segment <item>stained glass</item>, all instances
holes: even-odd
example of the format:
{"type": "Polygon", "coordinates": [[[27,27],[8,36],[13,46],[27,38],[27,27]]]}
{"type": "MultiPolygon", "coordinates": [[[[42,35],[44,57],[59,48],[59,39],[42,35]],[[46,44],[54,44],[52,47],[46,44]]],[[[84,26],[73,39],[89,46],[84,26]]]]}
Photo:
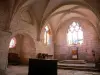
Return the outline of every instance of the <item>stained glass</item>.
{"type": "Polygon", "coordinates": [[[69,45],[78,44],[82,44],[83,42],[83,33],[82,29],[79,24],[78,22],[73,22],[69,27],[67,35],[67,40],[69,45]]]}
{"type": "Polygon", "coordinates": [[[13,37],[10,42],[9,47],[10,48],[14,48],[16,44],[16,40],[15,37],[13,37]]]}
{"type": "Polygon", "coordinates": [[[51,33],[49,27],[47,26],[45,26],[44,37],[44,43],[46,44],[50,44],[51,41],[50,38],[51,33]]]}

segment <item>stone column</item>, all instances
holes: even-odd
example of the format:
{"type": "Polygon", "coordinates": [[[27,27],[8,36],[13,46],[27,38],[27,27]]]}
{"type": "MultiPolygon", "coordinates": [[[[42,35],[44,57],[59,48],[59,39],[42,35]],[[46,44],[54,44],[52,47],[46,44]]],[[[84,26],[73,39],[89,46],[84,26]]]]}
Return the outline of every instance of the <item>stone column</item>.
{"type": "Polygon", "coordinates": [[[12,33],[1,31],[0,32],[0,75],[6,75],[6,71],[8,62],[8,56],[9,44],[10,40],[9,42],[11,34],[12,33]]]}

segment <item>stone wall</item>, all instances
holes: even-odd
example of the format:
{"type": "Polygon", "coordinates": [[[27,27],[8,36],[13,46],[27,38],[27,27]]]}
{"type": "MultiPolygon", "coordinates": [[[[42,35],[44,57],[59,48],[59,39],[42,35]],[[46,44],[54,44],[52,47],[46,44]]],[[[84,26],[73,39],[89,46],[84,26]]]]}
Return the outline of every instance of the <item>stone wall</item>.
{"type": "MultiPolygon", "coordinates": [[[[97,46],[99,45],[99,40],[97,39],[99,39],[94,27],[89,23],[88,23],[84,21],[80,23],[82,28],[83,28],[83,32],[84,38],[83,42],[84,42],[80,47],[78,44],[78,59],[83,60],[85,60],[89,62],[94,62],[95,58],[94,59],[92,51],[95,51],[97,54],[96,53],[96,58],[99,58],[100,56],[97,55],[98,54],[100,53],[97,53],[99,50],[97,46]]],[[[67,40],[67,35],[68,23],[66,24],[61,27],[60,28],[57,33],[56,37],[55,48],[55,58],[60,59],[58,60],[63,60],[72,59],[72,47],[68,45],[67,40]]]]}
{"type": "Polygon", "coordinates": [[[23,64],[28,64],[29,58],[36,58],[36,52],[35,43],[32,38],[27,35],[24,35],[23,39],[22,40],[22,44],[20,52],[20,57],[23,64]]]}
{"type": "Polygon", "coordinates": [[[7,32],[6,31],[8,30],[4,31],[6,29],[6,25],[8,25],[7,21],[8,22],[9,11],[7,10],[9,9],[8,6],[7,2],[9,1],[3,0],[5,1],[1,0],[0,3],[0,75],[5,75],[6,74],[6,70],[8,61],[7,59],[8,55],[8,45],[11,33],[7,32]]]}
{"type": "MultiPolygon", "coordinates": [[[[21,12],[16,13],[16,14],[13,19],[11,23],[10,30],[12,32],[12,36],[10,37],[13,37],[20,34],[21,35],[22,35],[26,34],[30,36],[34,42],[35,46],[32,46],[36,49],[34,53],[34,49],[33,51],[29,51],[31,50],[29,45],[31,44],[28,43],[29,39],[27,37],[29,36],[24,35],[27,36],[22,39],[23,40],[24,40],[23,44],[22,45],[22,49],[24,52],[23,56],[26,58],[36,58],[37,54],[40,53],[47,53],[51,55],[53,55],[54,52],[53,51],[51,46],[46,46],[43,42],[43,40],[42,42],[40,38],[40,41],[37,41],[37,34],[38,36],[37,29],[37,25],[34,20],[34,24],[30,22],[32,21],[30,21],[31,19],[29,15],[30,14],[26,12],[28,11],[23,11],[22,13],[24,14],[19,13],[21,12]],[[34,56],[28,54],[33,54],[32,53],[36,56],[34,56]]],[[[18,49],[20,48],[16,47],[18,52],[19,52],[18,49]]],[[[43,34],[42,35],[43,37],[43,34]]]]}
{"type": "Polygon", "coordinates": [[[8,21],[9,12],[8,9],[9,9],[8,6],[7,1],[0,1],[0,30],[4,30],[6,25],[9,23],[7,23],[8,21]]]}
{"type": "MultiPolygon", "coordinates": [[[[34,51],[32,46],[31,48],[31,44],[29,38],[27,38],[27,36],[23,38],[22,47],[19,47],[19,45],[17,45],[16,50],[19,54],[21,48],[23,52],[25,49],[25,52],[23,53],[25,58],[36,58],[36,54],[41,53],[47,53],[51,55],[55,55],[55,59],[56,58],[60,60],[71,59],[71,47],[68,47],[66,39],[66,30],[67,28],[65,27],[66,29],[60,28],[62,30],[60,30],[56,33],[58,34],[54,36],[55,38],[50,46],[48,46],[44,45],[43,41],[40,41],[43,40],[43,33],[39,41],[37,41],[37,35],[38,35],[37,31],[38,31],[37,27],[36,20],[32,19],[28,11],[27,10],[23,11],[19,10],[18,12],[14,12],[13,15],[10,27],[10,30],[9,30],[11,33],[3,31],[5,30],[7,31],[8,24],[9,26],[8,19],[10,19],[9,13],[11,16],[12,14],[12,13],[9,9],[8,3],[9,4],[7,0],[1,0],[0,3],[0,35],[0,75],[4,75],[4,74],[6,71],[7,66],[8,62],[8,49],[10,41],[11,38],[19,34],[23,35],[27,34],[28,35],[34,40],[35,44],[34,49],[36,48],[36,52],[35,49],[34,51]],[[33,55],[35,56],[31,56],[31,52],[33,55]],[[56,38],[56,42],[55,40],[56,38]],[[54,46],[53,44],[54,42],[54,46]]],[[[96,54],[96,56],[97,62],[100,57],[100,39],[98,42],[98,38],[97,33],[92,25],[85,23],[83,24],[84,32],[84,44],[82,46],[78,47],[79,53],[79,59],[83,59],[91,62],[91,61],[95,60],[93,59],[92,50],[94,50],[96,54]]],[[[51,0],[49,4],[48,3],[48,7],[45,12],[44,17],[45,19],[45,16],[49,15],[49,12],[61,3],[63,4],[64,2],[61,0],[59,0],[56,4],[54,3],[58,1],[54,1],[51,0]]],[[[60,22],[59,23],[61,16],[61,14],[60,14],[55,18],[53,18],[50,22],[52,26],[54,32],[52,33],[55,33],[58,27],[60,22]],[[59,16],[59,20],[58,18],[59,16]]],[[[39,12],[39,14],[36,13],[37,15],[42,17],[44,15],[38,15],[42,12],[39,12]]],[[[94,8],[96,4],[97,3],[95,3],[94,8]]],[[[91,17],[88,19],[92,19],[91,17]]],[[[16,5],[15,8],[17,9],[16,5]]],[[[14,3],[17,4],[17,3],[18,2],[14,3]]],[[[14,9],[14,8],[15,7],[11,8],[14,9]]],[[[94,19],[93,21],[95,22],[94,19]]],[[[95,25],[96,27],[96,22],[95,25]]],[[[66,0],[65,2],[67,2],[66,0]]],[[[20,44],[21,42],[18,44],[20,44]]]]}
{"type": "Polygon", "coordinates": [[[38,47],[42,48],[40,52],[42,53],[46,53],[50,55],[53,55],[54,57],[54,50],[53,37],[53,32],[51,26],[47,23],[46,23],[41,30],[40,39],[39,45],[41,45],[38,47]],[[48,26],[50,30],[50,37],[49,38],[50,44],[48,44],[48,45],[44,43],[44,36],[45,28],[44,30],[45,26],[48,26]]]}
{"type": "MultiPolygon", "coordinates": [[[[36,29],[36,24],[33,25],[31,22],[31,20],[29,15],[26,11],[21,14],[20,12],[16,13],[11,23],[10,30],[12,32],[12,36],[11,37],[16,37],[17,38],[17,39],[19,42],[19,44],[22,43],[22,49],[20,46],[19,48],[17,43],[17,51],[20,52],[21,49],[25,51],[26,51],[27,48],[27,53],[28,52],[29,52],[28,50],[31,50],[29,44],[30,46],[31,43],[28,42],[32,42],[34,43],[33,47],[35,48],[34,44],[35,46],[35,43],[34,42],[37,41],[37,29],[36,31],[37,27],[36,29]],[[19,37],[17,37],[15,36],[22,36],[23,38],[22,39],[19,37]],[[29,37],[31,38],[28,38],[29,37]],[[23,42],[20,42],[21,41],[23,42]]],[[[27,57],[27,54],[33,53],[34,53],[34,49],[33,51],[30,51],[31,52],[26,54],[27,57]]],[[[35,51],[35,56],[33,56],[33,58],[36,57],[36,53],[35,51]]]]}
{"type": "Polygon", "coordinates": [[[11,33],[7,32],[0,31],[0,73],[1,75],[5,75],[8,62],[8,46],[11,33]]]}

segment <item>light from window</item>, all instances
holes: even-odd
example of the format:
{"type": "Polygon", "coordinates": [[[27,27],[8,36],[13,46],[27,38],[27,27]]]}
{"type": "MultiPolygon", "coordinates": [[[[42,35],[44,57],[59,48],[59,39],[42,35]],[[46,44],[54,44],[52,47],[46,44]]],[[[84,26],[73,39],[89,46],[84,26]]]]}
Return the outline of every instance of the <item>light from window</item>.
{"type": "Polygon", "coordinates": [[[16,44],[16,40],[15,37],[13,37],[10,42],[9,47],[10,48],[14,48],[16,44]]]}
{"type": "Polygon", "coordinates": [[[46,44],[50,44],[50,30],[48,26],[45,26],[44,37],[44,43],[46,44]]]}
{"type": "Polygon", "coordinates": [[[67,37],[68,44],[71,45],[78,44],[82,44],[83,42],[83,33],[82,29],[79,24],[78,22],[73,22],[69,27],[67,37]]]}

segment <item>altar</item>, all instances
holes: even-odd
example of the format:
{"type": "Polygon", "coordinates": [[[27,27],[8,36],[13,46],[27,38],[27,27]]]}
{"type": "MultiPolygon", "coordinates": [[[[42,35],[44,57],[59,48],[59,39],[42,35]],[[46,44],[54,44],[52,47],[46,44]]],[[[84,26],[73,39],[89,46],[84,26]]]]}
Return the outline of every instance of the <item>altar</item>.
{"type": "Polygon", "coordinates": [[[42,59],[29,59],[29,70],[28,75],[57,75],[57,60],[52,60],[48,59],[50,60],[42,59]]]}

